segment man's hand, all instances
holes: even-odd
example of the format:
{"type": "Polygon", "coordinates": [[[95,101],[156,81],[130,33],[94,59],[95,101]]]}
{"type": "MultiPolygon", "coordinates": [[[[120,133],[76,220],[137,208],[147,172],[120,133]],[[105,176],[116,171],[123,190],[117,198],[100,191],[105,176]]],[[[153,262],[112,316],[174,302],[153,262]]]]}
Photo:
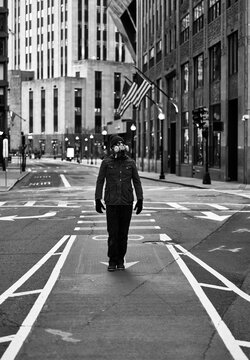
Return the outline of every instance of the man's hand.
{"type": "Polygon", "coordinates": [[[135,211],[136,209],[136,214],[140,214],[143,208],[143,201],[144,200],[140,199],[138,200],[137,201],[137,202],[134,208],[135,211]]]}
{"type": "Polygon", "coordinates": [[[105,208],[100,199],[96,199],[95,201],[96,205],[95,207],[97,212],[99,213],[103,213],[102,209],[105,210],[105,208]]]}

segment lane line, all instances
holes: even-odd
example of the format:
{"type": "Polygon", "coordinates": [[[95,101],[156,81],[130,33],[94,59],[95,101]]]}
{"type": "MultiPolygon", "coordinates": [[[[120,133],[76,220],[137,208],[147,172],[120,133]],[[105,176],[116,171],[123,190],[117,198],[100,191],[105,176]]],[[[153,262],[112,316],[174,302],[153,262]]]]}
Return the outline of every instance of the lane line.
{"type": "Polygon", "coordinates": [[[60,176],[64,185],[66,188],[70,188],[71,186],[65,176],[66,175],[60,174],[60,176]]]}
{"type": "Polygon", "coordinates": [[[23,206],[26,207],[30,207],[35,206],[33,205],[37,202],[35,201],[30,201],[26,202],[23,206]]]}
{"type": "MultiPolygon", "coordinates": [[[[75,227],[74,230],[77,231],[88,231],[86,230],[100,231],[107,230],[107,229],[106,225],[105,227],[99,226],[101,227],[96,227],[92,226],[94,227],[75,227]]],[[[132,230],[139,229],[143,230],[141,229],[160,229],[160,226],[130,226],[131,231],[132,230]]]]}
{"type": "Polygon", "coordinates": [[[207,204],[207,205],[219,210],[229,210],[229,208],[221,205],[220,204],[216,204],[210,203],[212,204],[207,204]]]}
{"type": "Polygon", "coordinates": [[[0,343],[10,342],[14,339],[15,335],[10,335],[8,336],[0,337],[0,343]]]}
{"type": "Polygon", "coordinates": [[[189,210],[189,209],[183,206],[178,203],[172,202],[167,202],[167,206],[168,205],[175,209],[180,210],[189,210]]]}
{"type": "Polygon", "coordinates": [[[218,333],[232,356],[236,360],[248,360],[247,356],[243,352],[238,343],[220,316],[217,312],[213,305],[206,295],[189,269],[181,258],[181,257],[176,251],[173,245],[166,245],[178,265],[190,284],[200,301],[206,311],[211,319],[218,333]]]}
{"type": "Polygon", "coordinates": [[[230,289],[238,295],[247,301],[250,302],[250,295],[247,294],[240,289],[233,283],[226,278],[204,262],[195,256],[193,255],[180,245],[175,245],[181,252],[183,255],[187,256],[193,260],[197,263],[202,267],[213,275],[223,283],[230,289]]]}
{"type": "Polygon", "coordinates": [[[9,296],[12,297],[17,297],[26,295],[30,295],[40,293],[42,292],[42,289],[39,289],[35,290],[27,291],[15,293],[9,296]]]}
{"type": "Polygon", "coordinates": [[[47,282],[44,287],[42,293],[38,297],[36,301],[32,307],[29,313],[21,325],[16,335],[3,355],[1,360],[14,360],[19,351],[30,332],[32,327],[41,311],[58,278],[61,270],[67,257],[72,246],[77,236],[71,235],[65,247],[61,256],[58,260],[47,282]]]}
{"type": "Polygon", "coordinates": [[[42,257],[32,268],[25,273],[22,277],[3,293],[0,296],[0,304],[1,304],[9,297],[21,286],[45,263],[46,263],[49,258],[60,248],[69,237],[69,235],[64,235],[49,252],[42,257]]]}
{"type": "MultiPolygon", "coordinates": [[[[92,224],[99,223],[106,223],[106,220],[80,220],[76,222],[79,224],[83,224],[94,223],[92,224]]],[[[134,223],[141,222],[147,222],[145,223],[151,222],[155,222],[155,219],[133,219],[130,221],[134,223]]]]}

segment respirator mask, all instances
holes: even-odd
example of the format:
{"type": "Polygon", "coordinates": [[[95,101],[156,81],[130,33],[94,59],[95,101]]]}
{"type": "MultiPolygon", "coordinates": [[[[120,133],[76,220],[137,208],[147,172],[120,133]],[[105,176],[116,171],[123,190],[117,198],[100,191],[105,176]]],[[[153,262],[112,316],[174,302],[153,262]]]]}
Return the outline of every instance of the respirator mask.
{"type": "Polygon", "coordinates": [[[121,142],[120,142],[115,145],[114,145],[112,149],[114,153],[115,157],[121,157],[125,155],[125,152],[129,150],[128,146],[121,142]]]}

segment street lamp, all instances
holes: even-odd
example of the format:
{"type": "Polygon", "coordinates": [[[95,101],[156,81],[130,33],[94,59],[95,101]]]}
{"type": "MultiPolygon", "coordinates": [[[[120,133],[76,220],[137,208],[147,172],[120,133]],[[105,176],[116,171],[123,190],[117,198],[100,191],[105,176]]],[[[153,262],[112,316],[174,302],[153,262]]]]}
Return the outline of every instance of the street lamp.
{"type": "Polygon", "coordinates": [[[90,136],[90,150],[91,160],[91,164],[93,164],[93,139],[94,137],[92,133],[90,136]]]}
{"type": "Polygon", "coordinates": [[[76,136],[75,138],[76,144],[75,142],[76,156],[77,162],[80,163],[79,154],[80,156],[80,149],[81,143],[80,145],[80,140],[79,136],[76,136]]]}
{"type": "Polygon", "coordinates": [[[135,124],[132,124],[130,128],[130,129],[132,132],[131,147],[132,157],[135,161],[134,143],[134,134],[136,130],[136,128],[135,124]]]}
{"type": "Polygon", "coordinates": [[[157,104],[158,111],[159,111],[158,115],[158,119],[160,120],[161,131],[161,135],[160,140],[161,140],[160,145],[161,163],[161,170],[160,174],[159,179],[165,179],[164,169],[163,154],[163,137],[164,131],[163,133],[164,127],[165,114],[163,112],[162,108],[157,104]]]}
{"type": "Polygon", "coordinates": [[[105,128],[102,132],[103,140],[103,151],[105,155],[106,153],[106,147],[107,149],[106,142],[106,138],[107,134],[108,134],[106,129],[105,128]]]}

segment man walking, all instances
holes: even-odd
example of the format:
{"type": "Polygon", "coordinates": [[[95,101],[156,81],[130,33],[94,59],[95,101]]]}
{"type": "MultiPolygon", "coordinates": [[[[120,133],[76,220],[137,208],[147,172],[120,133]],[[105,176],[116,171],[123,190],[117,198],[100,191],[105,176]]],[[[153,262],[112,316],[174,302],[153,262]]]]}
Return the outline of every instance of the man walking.
{"type": "Polygon", "coordinates": [[[122,138],[117,135],[112,135],[110,143],[110,147],[112,152],[110,156],[104,158],[101,164],[96,184],[95,199],[97,212],[102,213],[105,208],[101,200],[103,191],[104,181],[105,183],[104,199],[106,206],[106,213],[108,237],[108,252],[109,262],[108,271],[125,270],[124,259],[127,249],[128,232],[132,214],[134,197],[133,194],[132,181],[136,193],[137,201],[134,209],[138,215],[142,210],[143,206],[143,193],[141,183],[136,166],[135,161],[126,154],[127,148],[122,138]]]}

